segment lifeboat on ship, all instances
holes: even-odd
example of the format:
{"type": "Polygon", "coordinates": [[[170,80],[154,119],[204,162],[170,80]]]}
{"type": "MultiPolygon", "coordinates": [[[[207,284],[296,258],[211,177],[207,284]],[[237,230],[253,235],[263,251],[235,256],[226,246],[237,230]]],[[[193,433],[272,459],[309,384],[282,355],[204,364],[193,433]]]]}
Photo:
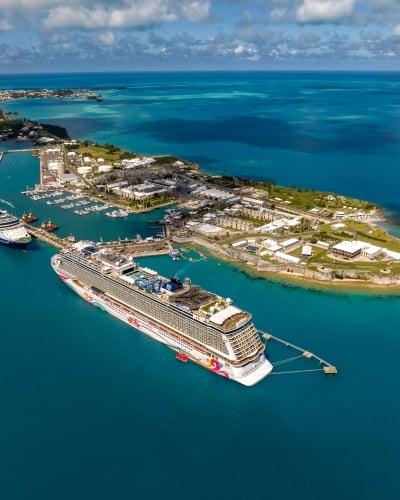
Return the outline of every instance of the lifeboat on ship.
{"type": "Polygon", "coordinates": [[[176,359],[182,362],[187,362],[189,360],[189,356],[188,358],[187,354],[180,352],[178,352],[175,357],[176,357],[176,359]]]}

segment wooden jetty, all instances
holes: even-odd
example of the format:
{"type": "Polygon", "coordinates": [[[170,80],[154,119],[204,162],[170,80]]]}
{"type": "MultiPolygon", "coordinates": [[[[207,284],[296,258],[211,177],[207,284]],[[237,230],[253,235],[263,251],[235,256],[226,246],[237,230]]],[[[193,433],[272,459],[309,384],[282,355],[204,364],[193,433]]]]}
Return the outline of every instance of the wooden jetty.
{"type": "Polygon", "coordinates": [[[297,373],[311,371],[322,371],[326,374],[337,374],[338,372],[337,368],[333,365],[320,357],[294,344],[267,333],[260,331],[259,332],[265,341],[265,346],[269,340],[273,340],[278,342],[284,345],[288,348],[293,349],[301,353],[299,356],[292,357],[275,363],[271,363],[275,366],[278,366],[303,357],[307,359],[316,359],[322,367],[316,370],[299,370],[280,372],[276,372],[275,374],[297,373]]]}

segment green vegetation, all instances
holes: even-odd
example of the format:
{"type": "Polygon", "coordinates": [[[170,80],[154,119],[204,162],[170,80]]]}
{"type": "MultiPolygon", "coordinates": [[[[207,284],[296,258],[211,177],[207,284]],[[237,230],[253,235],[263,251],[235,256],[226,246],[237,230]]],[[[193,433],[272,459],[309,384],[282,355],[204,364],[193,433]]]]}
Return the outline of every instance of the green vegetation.
{"type": "Polygon", "coordinates": [[[255,189],[268,192],[270,199],[276,200],[280,203],[284,203],[294,208],[307,212],[313,208],[317,208],[321,210],[326,209],[330,211],[335,210],[346,210],[349,206],[353,209],[367,211],[373,210],[374,206],[369,202],[328,192],[318,192],[313,188],[309,189],[297,188],[294,184],[289,187],[278,186],[271,182],[253,182],[252,185],[255,189]]]}
{"type": "MultiPolygon", "coordinates": [[[[127,153],[122,150],[114,146],[110,145],[106,145],[102,146],[95,143],[91,143],[90,141],[84,141],[66,145],[66,148],[70,151],[75,151],[80,155],[95,158],[103,158],[107,162],[111,163],[120,161],[127,153]]],[[[133,154],[129,154],[128,158],[132,158],[133,154]]]]}
{"type": "Polygon", "coordinates": [[[30,132],[34,133],[31,140],[35,140],[43,136],[49,136],[58,139],[70,139],[67,130],[63,127],[51,124],[42,124],[38,122],[29,120],[24,117],[19,117],[18,112],[6,112],[0,108],[0,134],[5,134],[8,138],[13,139],[17,138],[20,133],[26,134],[30,132]]]}

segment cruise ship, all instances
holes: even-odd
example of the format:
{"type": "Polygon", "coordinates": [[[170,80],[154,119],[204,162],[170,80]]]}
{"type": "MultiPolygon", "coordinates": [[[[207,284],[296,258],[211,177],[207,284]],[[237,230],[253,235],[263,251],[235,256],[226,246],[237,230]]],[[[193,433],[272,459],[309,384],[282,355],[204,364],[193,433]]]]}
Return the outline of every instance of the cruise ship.
{"type": "Polygon", "coordinates": [[[192,284],[187,277],[182,283],[178,278],[167,279],[149,268],[139,266],[136,262],[109,248],[100,246],[88,241],[81,241],[51,257],[51,266],[59,277],[75,292],[85,300],[102,309],[131,326],[176,351],[178,359],[190,360],[215,373],[247,386],[255,385],[271,372],[272,366],[263,353],[265,348],[254,325],[250,314],[233,304],[231,299],[226,299],[192,284]]]}
{"type": "Polygon", "coordinates": [[[29,244],[31,240],[31,236],[30,236],[22,222],[16,217],[3,210],[0,210],[0,245],[9,246],[7,247],[23,249],[29,244]]]}

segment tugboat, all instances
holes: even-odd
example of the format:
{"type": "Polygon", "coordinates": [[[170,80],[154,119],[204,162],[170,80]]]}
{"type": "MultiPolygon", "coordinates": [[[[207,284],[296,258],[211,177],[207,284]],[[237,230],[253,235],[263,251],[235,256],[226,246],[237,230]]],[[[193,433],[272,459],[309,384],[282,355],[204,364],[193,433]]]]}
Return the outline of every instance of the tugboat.
{"type": "Polygon", "coordinates": [[[41,224],[41,228],[49,232],[51,232],[58,229],[59,227],[50,220],[48,222],[44,222],[41,224]]]}
{"type": "Polygon", "coordinates": [[[21,218],[23,221],[29,223],[34,222],[38,220],[38,217],[32,214],[32,212],[27,213],[29,214],[25,213],[23,214],[21,218]]]}

